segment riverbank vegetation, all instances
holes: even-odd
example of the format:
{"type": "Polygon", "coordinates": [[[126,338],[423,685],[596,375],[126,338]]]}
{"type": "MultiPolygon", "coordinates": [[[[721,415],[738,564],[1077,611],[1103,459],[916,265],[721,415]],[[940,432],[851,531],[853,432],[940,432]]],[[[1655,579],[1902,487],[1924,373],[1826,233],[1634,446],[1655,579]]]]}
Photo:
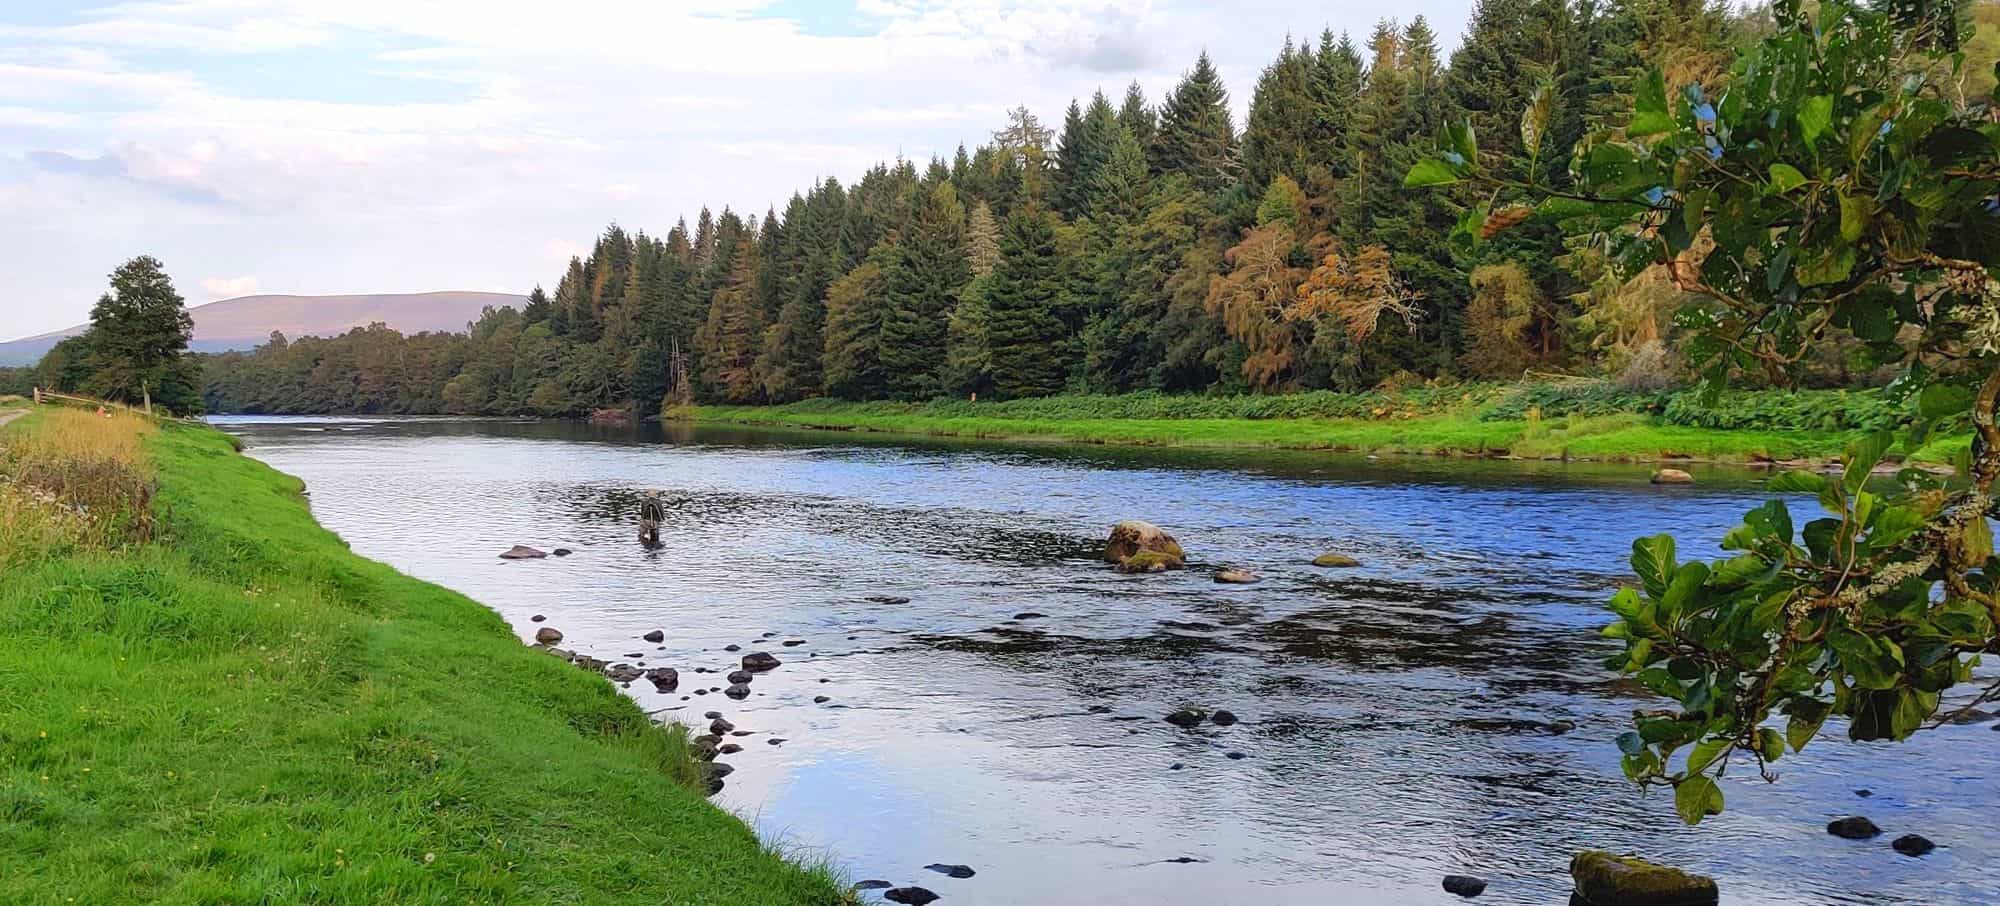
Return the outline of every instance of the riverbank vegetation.
{"type": "MultiPolygon", "coordinates": [[[[689,421],[913,434],[1168,446],[1255,447],[1379,452],[1632,460],[1687,458],[1739,462],[1830,458],[1861,434],[1890,427],[1911,415],[1872,391],[1751,391],[1727,393],[1720,406],[1707,406],[1691,392],[1629,392],[1605,382],[1440,385],[1353,393],[1321,391],[1282,395],[1180,396],[1149,394],[1060,396],[1001,401],[853,402],[819,399],[778,406],[690,406],[668,410],[666,417],[689,421]]],[[[1951,436],[1903,453],[1913,459],[1948,463],[1963,436],[1951,436]]]]}
{"type": "Polygon", "coordinates": [[[704,801],[684,733],[660,729],[609,683],[522,645],[498,616],[475,602],[355,556],[310,518],[298,482],[237,453],[228,437],[199,426],[44,408],[0,429],[0,666],[0,902],[31,904],[166,901],[835,903],[842,896],[828,872],[800,868],[769,852],[742,823],[704,801]]]}
{"type": "MultiPolygon", "coordinates": [[[[1691,378],[1682,350],[1695,331],[1674,314],[1695,299],[1658,267],[1632,274],[1542,213],[1508,212],[1519,222],[1476,249],[1448,239],[1473,191],[1406,191],[1403,176],[1446,123],[1470,121],[1496,169],[1567,180],[1568,149],[1592,129],[1623,124],[1649,67],[1669,68],[1676,83],[1722,89],[1734,59],[1777,26],[1769,10],[1687,0],[1482,0],[1449,56],[1424,18],[1381,22],[1370,34],[1284,39],[1250,90],[1247,120],[1237,123],[1218,69],[1203,55],[1162,99],[1133,86],[1085,90],[1056,123],[1019,108],[983,143],[926,161],[886,161],[849,182],[828,178],[755,217],[725,207],[652,234],[613,226],[522,308],[490,311],[462,334],[401,335],[378,326],[331,338],[284,338],[209,361],[205,394],[212,411],[583,415],[604,408],[650,417],[666,404],[783,404],[821,396],[855,401],[1130,393],[1261,395],[1514,378],[1530,371],[1610,378],[1633,390],[1671,388],[1691,378]],[[1533,133],[1518,128],[1519,110],[1531,101],[1546,115],[1533,133]]],[[[1855,359],[1859,343],[1820,343],[1794,378],[1814,386],[1871,386],[1883,376],[1855,359]]],[[[1951,90],[1970,100],[1990,93],[1994,41],[1986,34],[1951,90]]]]}

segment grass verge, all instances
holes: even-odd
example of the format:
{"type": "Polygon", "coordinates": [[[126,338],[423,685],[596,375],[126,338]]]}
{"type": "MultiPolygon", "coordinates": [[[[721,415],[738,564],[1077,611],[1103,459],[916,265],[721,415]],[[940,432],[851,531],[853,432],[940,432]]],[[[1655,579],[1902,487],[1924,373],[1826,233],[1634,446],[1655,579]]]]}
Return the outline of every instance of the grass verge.
{"type": "Polygon", "coordinates": [[[1687,458],[1724,462],[1829,458],[1838,455],[1858,430],[1767,430],[1706,428],[1669,424],[1657,416],[1638,414],[1572,415],[1555,418],[1487,419],[1468,411],[1375,418],[1064,417],[1004,408],[1007,404],[953,404],[948,415],[926,410],[925,404],[844,404],[817,400],[788,406],[698,406],[668,411],[667,418],[699,422],[998,439],[1024,439],[1100,444],[1261,448],[1456,455],[1511,455],[1532,458],[1648,461],[1687,458]],[[989,405],[991,414],[964,414],[989,405]]]}
{"type": "Polygon", "coordinates": [[[474,601],[354,555],[310,518],[298,482],[237,453],[229,437],[202,427],[39,410],[0,430],[0,626],[0,903],[835,903],[843,897],[832,871],[787,862],[692,788],[697,772],[684,733],[659,729],[606,681],[523,646],[499,617],[474,601]],[[63,462],[85,471],[124,461],[149,494],[153,520],[111,515],[93,487],[60,485],[63,462]]]}

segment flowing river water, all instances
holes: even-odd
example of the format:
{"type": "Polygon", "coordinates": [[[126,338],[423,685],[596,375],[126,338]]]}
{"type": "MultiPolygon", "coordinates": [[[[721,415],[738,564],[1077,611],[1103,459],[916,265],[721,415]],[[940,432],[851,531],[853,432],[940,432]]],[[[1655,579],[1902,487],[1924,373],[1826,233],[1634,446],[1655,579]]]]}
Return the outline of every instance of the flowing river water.
{"type": "Polygon", "coordinates": [[[1903,744],[1852,744],[1832,735],[1781,763],[1780,784],[1738,775],[1725,782],[1729,811],[1695,829],[1680,825],[1668,795],[1641,796],[1622,779],[1613,740],[1633,708],[1658,706],[1602,668],[1604,599],[1624,577],[1632,537],[1674,530],[1686,556],[1707,552],[1760,496],[1756,472],[1696,469],[1696,487],[1651,487],[1645,467],[872,439],[840,434],[669,428],[615,430],[550,422],[219,418],[258,458],[307,481],[315,516],[362,554],[475,597],[503,615],[525,639],[541,624],[562,630],[564,647],[599,658],[679,669],[680,690],[663,695],[641,680],[628,691],[648,710],[701,727],[718,710],[746,734],[719,802],[801,857],[830,859],[850,877],[925,886],[952,904],[1447,904],[1441,877],[1462,872],[1491,882],[1479,903],[1563,904],[1570,856],[1582,847],[1627,851],[1715,876],[1730,904],[1931,904],[2000,902],[2000,735],[1991,721],[1941,728],[1903,744]],[[1111,523],[1140,517],[1173,531],[1190,553],[1186,572],[1123,577],[1096,559],[1111,523]],[[730,644],[783,659],[740,703],[713,692],[741,655],[730,644]],[[634,540],[641,494],[661,491],[668,512],[658,550],[634,540]],[[1181,730],[1161,718],[1182,704],[1233,710],[1240,725],[1181,730]],[[1867,843],[1829,837],[1826,822],[1849,814],[1869,815],[1886,833],[1867,843]],[[510,563],[495,556],[515,543],[575,549],[570,557],[510,563]],[[1897,855],[1888,841],[1915,831],[1941,845],[1921,860],[1897,855]],[[1239,587],[1211,581],[1221,564],[1251,569],[1264,581],[1239,587]],[[1361,568],[1321,571],[1308,562],[1326,550],[1357,556],[1361,568]],[[925,866],[968,864],[977,874],[955,880],[925,866]]]}

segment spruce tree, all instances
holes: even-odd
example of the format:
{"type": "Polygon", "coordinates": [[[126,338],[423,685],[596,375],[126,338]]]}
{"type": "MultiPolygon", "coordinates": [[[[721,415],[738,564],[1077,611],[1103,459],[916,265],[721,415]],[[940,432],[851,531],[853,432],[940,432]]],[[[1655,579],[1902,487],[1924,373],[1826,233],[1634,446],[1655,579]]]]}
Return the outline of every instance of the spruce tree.
{"type": "Polygon", "coordinates": [[[882,329],[882,362],[888,373],[890,394],[905,399],[924,399],[940,393],[946,354],[947,323],[962,287],[971,277],[967,252],[965,212],[949,182],[943,180],[929,190],[917,202],[914,222],[894,244],[895,254],[889,258],[883,277],[887,308],[882,329]]]}
{"type": "Polygon", "coordinates": [[[1162,107],[1152,158],[1155,172],[1182,174],[1199,192],[1210,193],[1225,189],[1240,168],[1236,158],[1236,139],[1221,78],[1206,52],[1202,52],[1193,68],[1181,79],[1162,107]]]}
{"type": "Polygon", "coordinates": [[[990,276],[990,290],[987,294],[990,359],[997,393],[1013,398],[1054,394],[1063,388],[1068,365],[1065,354],[1069,338],[1059,312],[1066,304],[1064,264],[1058,254],[1056,231],[1058,224],[1053,213],[1028,209],[1011,214],[1002,233],[1000,262],[990,276]]]}
{"type": "Polygon", "coordinates": [[[1157,114],[1148,103],[1141,85],[1136,80],[1129,84],[1117,115],[1118,122],[1131,134],[1142,150],[1152,146],[1158,123],[1157,114]]]}
{"type": "Polygon", "coordinates": [[[1283,175],[1302,181],[1311,155],[1318,110],[1312,93],[1316,63],[1310,47],[1296,47],[1288,37],[1276,61],[1267,66],[1254,89],[1242,143],[1243,172],[1247,190],[1260,193],[1274,178],[1283,175]]]}

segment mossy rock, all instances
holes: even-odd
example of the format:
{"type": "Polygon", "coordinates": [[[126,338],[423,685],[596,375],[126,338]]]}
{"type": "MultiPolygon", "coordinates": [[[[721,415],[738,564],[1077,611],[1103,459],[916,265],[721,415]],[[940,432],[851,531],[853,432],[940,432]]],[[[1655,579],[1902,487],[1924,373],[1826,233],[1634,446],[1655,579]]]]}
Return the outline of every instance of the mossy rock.
{"type": "Polygon", "coordinates": [[[1579,898],[1590,906],[1714,906],[1719,900],[1718,887],[1712,879],[1629,856],[1620,856],[1604,851],[1583,851],[1572,859],[1571,872],[1579,898]]]}
{"type": "Polygon", "coordinates": [[[1174,537],[1155,525],[1139,520],[1125,520],[1112,527],[1105,551],[1105,561],[1121,564],[1135,556],[1145,553],[1161,554],[1177,561],[1185,561],[1185,552],[1174,537]]]}
{"type": "Polygon", "coordinates": [[[1345,555],[1334,553],[1325,553],[1315,558],[1312,562],[1313,566],[1328,568],[1343,568],[1356,567],[1360,565],[1359,561],[1354,558],[1345,555]]]}
{"type": "Polygon", "coordinates": [[[1182,568],[1184,564],[1180,557],[1158,552],[1147,551],[1131,555],[1118,563],[1117,568],[1119,572],[1132,574],[1153,573],[1182,568]]]}

